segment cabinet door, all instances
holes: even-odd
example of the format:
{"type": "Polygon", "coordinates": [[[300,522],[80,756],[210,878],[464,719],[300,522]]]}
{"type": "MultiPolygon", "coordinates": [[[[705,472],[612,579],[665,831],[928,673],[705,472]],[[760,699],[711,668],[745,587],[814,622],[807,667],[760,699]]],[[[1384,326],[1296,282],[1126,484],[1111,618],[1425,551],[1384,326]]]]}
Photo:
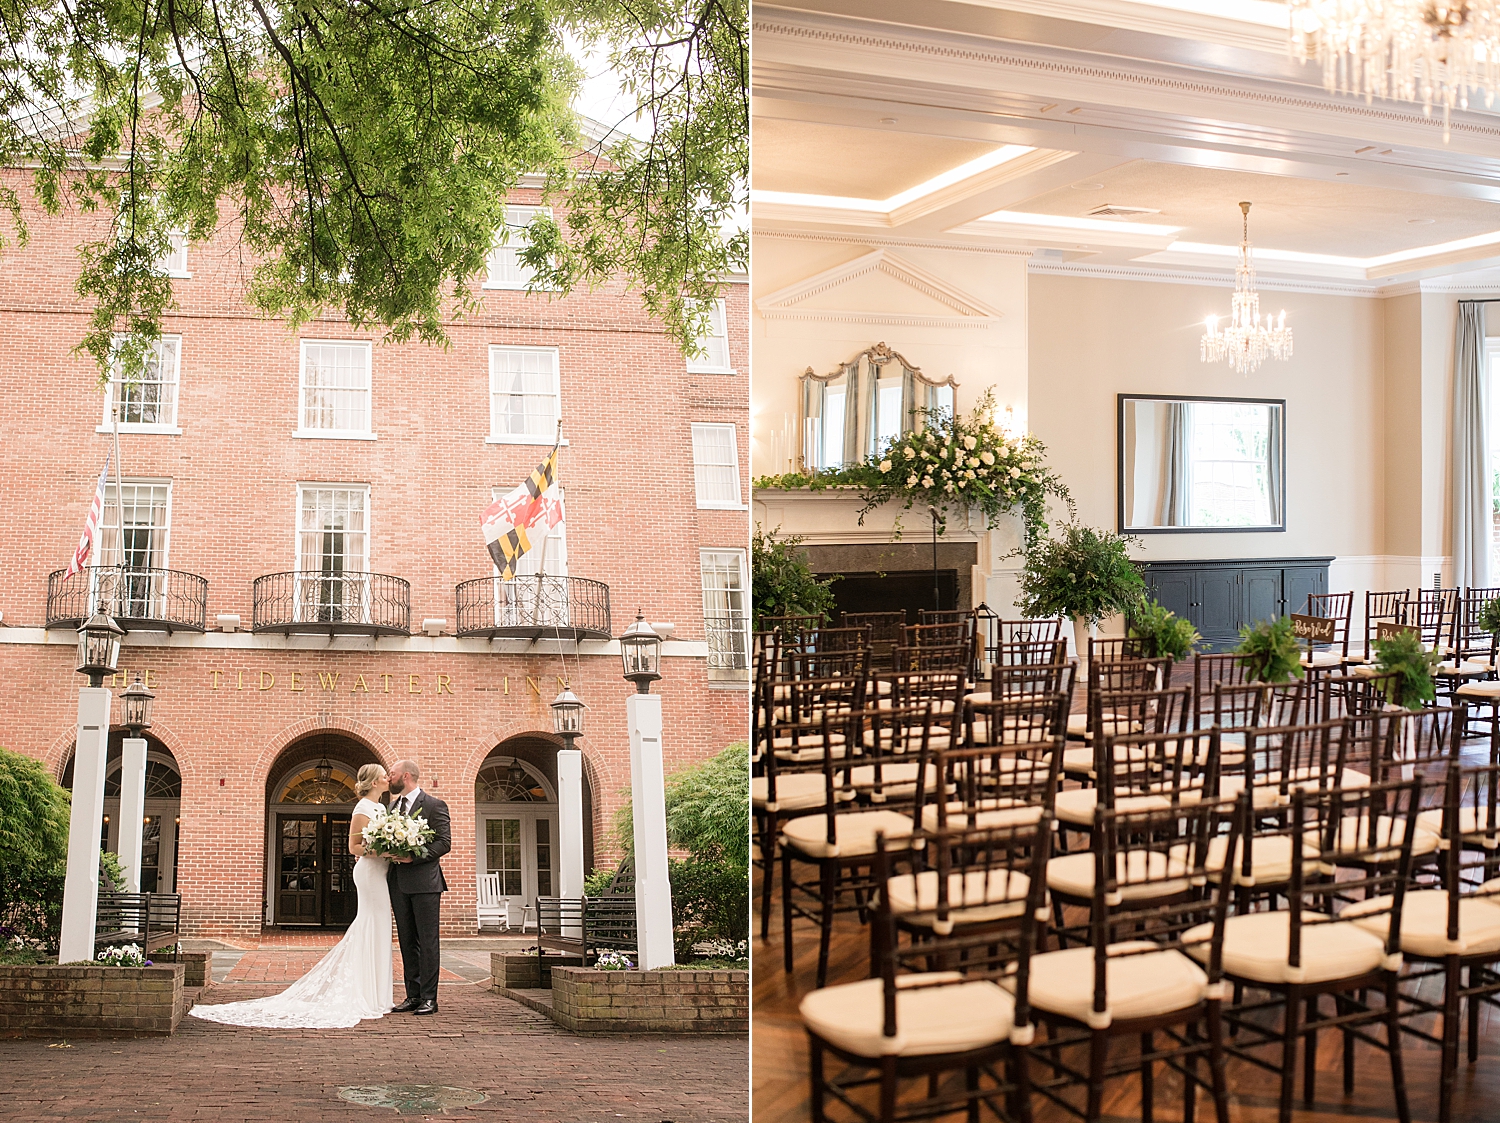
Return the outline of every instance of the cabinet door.
{"type": "Polygon", "coordinates": [[[1196,597],[1199,620],[1195,622],[1205,640],[1218,646],[1236,637],[1241,608],[1241,593],[1238,568],[1205,568],[1196,572],[1196,597]]]}
{"type": "Polygon", "coordinates": [[[1327,568],[1312,566],[1304,567],[1289,567],[1283,571],[1287,612],[1303,613],[1306,609],[1307,597],[1311,594],[1321,594],[1327,591],[1327,568]]]}
{"type": "Polygon", "coordinates": [[[1244,613],[1241,624],[1252,625],[1274,619],[1282,614],[1282,571],[1278,569],[1246,569],[1243,577],[1245,596],[1244,613]]]}
{"type": "Polygon", "coordinates": [[[1195,604],[1193,571],[1165,570],[1152,573],[1150,579],[1152,594],[1156,601],[1179,617],[1190,621],[1201,630],[1198,610],[1195,604]]]}

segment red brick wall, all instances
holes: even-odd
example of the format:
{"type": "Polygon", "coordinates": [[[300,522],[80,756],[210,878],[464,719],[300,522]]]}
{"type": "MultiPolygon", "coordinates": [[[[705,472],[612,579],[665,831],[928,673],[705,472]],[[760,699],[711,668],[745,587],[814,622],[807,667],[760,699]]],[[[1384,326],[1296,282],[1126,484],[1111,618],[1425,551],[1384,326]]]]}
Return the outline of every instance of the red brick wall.
{"type": "MultiPolygon", "coordinates": [[[[375,342],[372,358],[372,442],[296,439],[300,338],[359,338],[335,317],[291,331],[244,306],[245,265],[231,230],[208,245],[194,244],[165,330],[182,335],[177,435],[124,434],[120,439],[125,475],[173,480],[169,565],[209,579],[208,617],[237,612],[248,627],[254,578],[294,567],[295,486],[300,480],[370,484],[370,567],[410,581],[412,628],[427,616],[455,620],[454,585],[491,572],[477,522],[493,488],[518,485],[547,451],[539,446],[489,445],[489,344],[558,347],[564,436],[559,473],[567,495],[569,574],[609,584],[616,636],[642,606],[649,620],[675,622],[677,640],[703,640],[699,548],[746,546],[747,513],[695,509],[690,425],[694,420],[737,424],[744,496],[749,500],[747,286],[733,283],[725,291],[735,376],[688,374],[680,352],[622,284],[564,299],[486,290],[481,313],[449,325],[452,348],[375,342]]],[[[122,665],[153,668],[159,735],[177,758],[183,778],[179,873],[186,922],[194,932],[246,935],[258,930],[264,879],[265,788],[273,761],[294,738],[317,728],[344,730],[385,761],[416,754],[453,811],[455,826],[446,915],[451,931],[468,930],[474,919],[473,775],[501,739],[552,726],[546,706],[563,674],[591,707],[584,748],[599,854],[630,771],[618,657],[508,653],[469,641],[429,654],[425,640],[222,638],[225,649],[179,633],[171,642],[137,634],[127,644],[122,665]],[[213,691],[211,670],[274,673],[272,690],[234,690],[230,675],[213,691]],[[377,678],[367,695],[346,690],[359,674],[393,674],[388,695],[377,678]],[[319,670],[344,675],[336,693],[318,687],[319,670]],[[439,673],[451,675],[453,694],[435,694],[439,673]],[[422,695],[404,693],[408,674],[421,676],[422,695]],[[301,671],[304,692],[290,691],[290,672],[301,671]]],[[[75,299],[76,243],[93,236],[100,217],[31,215],[32,243],[0,261],[0,486],[9,516],[0,562],[0,633],[45,622],[47,574],[70,560],[111,437],[99,432],[103,400],[92,358],[71,352],[85,330],[87,310],[75,299]]],[[[8,747],[46,759],[59,774],[71,749],[77,685],[70,645],[0,642],[0,736],[8,747]]],[[[693,762],[746,735],[746,693],[707,686],[703,659],[664,659],[668,770],[693,762]]]]}

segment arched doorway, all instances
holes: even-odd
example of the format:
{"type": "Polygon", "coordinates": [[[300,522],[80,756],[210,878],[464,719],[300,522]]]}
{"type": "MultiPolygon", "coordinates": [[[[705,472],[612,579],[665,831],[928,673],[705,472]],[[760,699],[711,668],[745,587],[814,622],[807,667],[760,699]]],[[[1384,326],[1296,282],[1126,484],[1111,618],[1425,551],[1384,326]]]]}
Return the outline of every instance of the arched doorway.
{"type": "MultiPolygon", "coordinates": [[[[476,858],[477,874],[498,873],[501,895],[509,900],[510,924],[522,924],[522,905],[534,903],[538,896],[555,896],[558,891],[559,863],[559,836],[556,761],[557,746],[550,737],[528,733],[500,743],[483,762],[475,778],[476,858]]],[[[586,823],[589,795],[586,782],[584,794],[586,823]]]]}
{"type": "Polygon", "coordinates": [[[354,785],[361,765],[378,762],[374,754],[361,743],[340,734],[318,733],[293,743],[282,753],[270,771],[267,782],[267,850],[266,923],[280,927],[347,927],[357,912],[357,895],[353,881],[354,858],[348,851],[350,817],[357,798],[354,785]]]}
{"type": "MultiPolygon", "coordinates": [[[[181,819],[181,777],[175,758],[163,743],[146,732],[147,755],[142,833],[141,892],[177,892],[177,844],[181,819]]],[[[105,773],[103,823],[100,838],[101,850],[119,853],[123,825],[120,819],[122,753],[125,730],[115,730],[109,736],[105,773]]],[[[74,761],[70,755],[60,784],[72,792],[74,761]]]]}

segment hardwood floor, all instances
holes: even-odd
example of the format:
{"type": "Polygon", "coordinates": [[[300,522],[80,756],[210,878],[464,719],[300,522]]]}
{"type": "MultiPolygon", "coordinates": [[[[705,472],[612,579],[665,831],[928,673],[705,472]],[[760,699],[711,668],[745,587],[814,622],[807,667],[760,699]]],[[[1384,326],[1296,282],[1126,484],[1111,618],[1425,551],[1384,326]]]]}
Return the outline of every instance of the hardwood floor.
{"type": "MultiPolygon", "coordinates": [[[[810,1119],[807,1043],[797,1005],[815,983],[819,935],[811,923],[799,919],[794,926],[794,971],[783,971],[779,890],[773,897],[769,940],[759,940],[760,874],[756,870],[752,928],[752,1119],[757,1123],[797,1123],[810,1119]]],[[[1356,1045],[1356,1089],[1348,1098],[1342,1093],[1342,1035],[1329,1031],[1319,1035],[1317,1098],[1310,1108],[1301,1103],[1302,1077],[1298,1075],[1294,1119],[1301,1123],[1396,1120],[1387,1054],[1363,1043],[1356,1045]]],[[[1495,1123],[1500,1120],[1500,1010],[1482,1007],[1479,1062],[1468,1065],[1461,1045],[1453,1123],[1495,1123]]],[[[1278,1079],[1250,1063],[1231,1059],[1228,1068],[1233,1123],[1269,1123],[1277,1118],[1278,1079]]],[[[1424,1123],[1437,1120],[1440,1053],[1435,1046],[1404,1033],[1402,1047],[1412,1119],[1424,1123]]],[[[836,917],[828,977],[831,984],[868,977],[868,931],[852,912],[836,917]]],[[[1112,1123],[1141,1119],[1139,1077],[1131,1075],[1112,1080],[1107,1087],[1104,1116],[1112,1123]]],[[[1155,1080],[1155,1120],[1173,1123],[1182,1119],[1182,1079],[1157,1065],[1155,1080]]],[[[1071,1115],[1036,1100],[1036,1123],[1058,1123],[1071,1115]]],[[[1463,756],[1478,764],[1488,755],[1488,741],[1467,743],[1463,756]]],[[[1198,1098],[1197,1120],[1213,1121],[1212,1099],[1205,1093],[1198,1098]]],[[[1422,997],[1438,998],[1442,985],[1435,980],[1423,983],[1422,997]]],[[[1436,1016],[1409,1023],[1436,1034],[1436,1016]]],[[[830,1113],[830,1123],[849,1115],[830,1113]]],[[[1115,1048],[1128,1051],[1129,1045],[1121,1040],[1115,1048]]]]}

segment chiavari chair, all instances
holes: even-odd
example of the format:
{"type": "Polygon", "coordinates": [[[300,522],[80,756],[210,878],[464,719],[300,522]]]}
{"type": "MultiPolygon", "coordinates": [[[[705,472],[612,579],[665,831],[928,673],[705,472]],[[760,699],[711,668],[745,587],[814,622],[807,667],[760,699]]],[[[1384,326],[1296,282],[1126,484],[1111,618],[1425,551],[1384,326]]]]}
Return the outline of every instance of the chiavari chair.
{"type": "Polygon", "coordinates": [[[971,635],[968,621],[959,622],[931,623],[904,626],[902,630],[902,646],[911,647],[933,647],[962,646],[967,649],[971,646],[971,635]]]}
{"type": "MultiPolygon", "coordinates": [[[[1255,999],[1235,1002],[1225,1016],[1237,1034],[1226,1047],[1232,1055],[1275,1074],[1280,1080],[1279,1123],[1291,1123],[1298,1041],[1304,1041],[1304,1101],[1312,1103],[1315,1090],[1317,1033],[1324,1028],[1338,1028],[1349,1042],[1355,1029],[1384,1023],[1385,1042],[1363,1032],[1359,1038],[1388,1052],[1397,1114],[1404,1123],[1410,1120],[1401,1054],[1399,939],[1370,931],[1377,917],[1389,917],[1393,931],[1400,932],[1422,781],[1415,779],[1351,789],[1335,786],[1318,789],[1295,788],[1286,813],[1274,821],[1263,818],[1256,830],[1265,841],[1273,830],[1285,838],[1287,850],[1303,849],[1308,860],[1292,863],[1284,890],[1286,908],[1237,913],[1224,922],[1222,934],[1223,973],[1239,990],[1254,989],[1255,999]],[[1333,996],[1337,1013],[1327,1018],[1318,1007],[1324,994],[1333,996]],[[1330,871],[1353,865],[1361,875],[1333,880],[1330,871]],[[1363,998],[1368,990],[1382,993],[1384,1005],[1372,1007],[1363,998]],[[1351,820],[1361,825],[1356,837],[1348,837],[1343,824],[1351,820]],[[1280,1026],[1267,1026],[1266,1013],[1280,1010],[1280,1026]],[[1279,1045],[1279,1056],[1263,1057],[1255,1050],[1279,1045]],[[1356,923],[1346,902],[1362,900],[1356,923]]],[[[1205,959],[1212,933],[1208,927],[1186,936],[1202,938],[1205,959]]],[[[1346,1089],[1353,1071],[1345,1070],[1346,1089]]]]}
{"type": "Polygon", "coordinates": [[[1408,605],[1411,600],[1411,589],[1388,591],[1367,591],[1365,595],[1364,634],[1362,652],[1349,658],[1351,662],[1374,663],[1373,643],[1379,623],[1407,623],[1408,605]]]}
{"type": "Polygon", "coordinates": [[[1309,594],[1304,608],[1305,615],[1334,620],[1334,637],[1330,644],[1312,647],[1301,656],[1301,665],[1309,671],[1323,672],[1344,667],[1349,661],[1350,631],[1352,614],[1353,592],[1340,593],[1309,594]]]}
{"type": "Polygon", "coordinates": [[[822,812],[791,818],[782,825],[779,840],[782,875],[784,962],[787,973],[793,970],[793,920],[799,916],[819,925],[820,937],[816,986],[825,985],[835,912],[856,910],[866,919],[876,835],[883,835],[889,848],[910,847],[915,829],[911,801],[888,800],[878,806],[867,806],[844,796],[841,775],[847,774],[844,746],[862,742],[860,764],[878,770],[923,758],[928,740],[939,732],[952,745],[960,735],[961,711],[937,716],[927,706],[919,710],[877,707],[840,714],[824,713],[820,762],[825,780],[825,797],[822,812]],[[797,864],[816,868],[816,881],[798,881],[795,875],[797,864]],[[855,905],[842,907],[839,902],[844,893],[853,893],[855,905]]]}
{"type": "Polygon", "coordinates": [[[1496,699],[1500,699],[1500,684],[1496,675],[1496,636],[1483,628],[1480,619],[1487,605],[1500,597],[1500,593],[1490,589],[1467,589],[1459,604],[1453,649],[1434,671],[1439,694],[1453,702],[1458,701],[1465,687],[1472,685],[1479,686],[1479,690],[1466,692],[1462,697],[1490,706],[1492,713],[1496,699]]]}
{"type": "Polygon", "coordinates": [[[1139,638],[1123,636],[1097,637],[1090,636],[1088,646],[1088,661],[1091,668],[1099,663],[1116,661],[1141,659],[1146,657],[1143,642],[1139,638]]]}
{"type": "Polygon", "coordinates": [[[1138,1072],[1141,1083],[1141,1118],[1150,1120],[1156,1064],[1166,1064],[1185,1078],[1191,1105],[1200,1086],[1210,1091],[1220,1123],[1228,1121],[1220,952],[1229,903],[1223,887],[1215,888],[1207,881],[1205,861],[1212,838],[1237,838],[1245,812],[1232,800],[1207,800],[1164,810],[1100,811],[1088,945],[1032,954],[1028,993],[1033,1017],[1052,1032],[1028,1053],[1033,1060],[1046,1050],[1052,1076],[1044,1081],[1029,1074],[1022,1080],[1049,1100],[1089,1122],[1101,1118],[1106,1081],[1138,1072]],[[1061,1049],[1070,1045],[1088,1046],[1086,1072],[1061,1062],[1061,1049]],[[1111,1064],[1111,1044],[1117,1038],[1134,1038],[1140,1049],[1111,1064]],[[1082,1110],[1063,1094],[1067,1088],[1082,1085],[1087,1091],[1082,1110]],[[1201,1060],[1207,1060],[1208,1077],[1199,1074],[1201,1060]]]}
{"type": "Polygon", "coordinates": [[[1445,657],[1453,642],[1457,621],[1459,601],[1459,590],[1455,588],[1424,589],[1418,588],[1414,599],[1408,602],[1405,623],[1418,627],[1423,645],[1445,657]]]}
{"type": "Polygon", "coordinates": [[[971,648],[965,643],[945,646],[898,646],[893,649],[893,665],[896,671],[933,670],[948,670],[963,671],[967,676],[971,665],[971,648]]]}
{"type": "Polygon", "coordinates": [[[918,609],[918,623],[922,625],[943,624],[959,624],[964,626],[966,630],[972,626],[972,615],[971,611],[959,609],[948,610],[918,609]]]}
{"type": "Polygon", "coordinates": [[[859,626],[829,627],[820,628],[808,634],[812,650],[823,652],[866,649],[871,647],[872,631],[868,624],[859,626]]]}
{"type": "MultiPolygon", "coordinates": [[[[972,692],[970,698],[977,702],[988,701],[997,696],[994,692],[998,674],[1031,665],[1048,666],[1058,666],[1067,662],[1065,641],[1020,641],[1001,644],[992,649],[988,673],[991,689],[972,692]]],[[[1016,681],[1015,676],[1002,675],[1003,680],[1008,683],[1016,681]]],[[[983,681],[976,677],[976,686],[983,681]]]]}
{"type": "Polygon", "coordinates": [[[847,613],[841,614],[841,624],[845,627],[866,627],[870,629],[870,641],[872,666],[889,669],[891,665],[891,653],[893,648],[901,643],[901,630],[906,622],[906,614],[904,610],[883,612],[847,613]]]}
{"type": "Polygon", "coordinates": [[[1049,663],[999,665],[992,667],[989,679],[990,690],[970,693],[969,700],[976,704],[1040,693],[1064,693],[1071,699],[1076,663],[1069,660],[1049,663]]]}
{"type": "Polygon", "coordinates": [[[1285,684],[1215,682],[1210,689],[1207,706],[1199,699],[1200,727],[1213,725],[1221,730],[1222,758],[1227,766],[1242,762],[1245,741],[1245,731],[1255,727],[1296,725],[1306,717],[1312,719],[1307,707],[1307,684],[1302,680],[1285,684]]]}
{"type": "MultiPolygon", "coordinates": [[[[1091,681],[1087,701],[1090,711],[1086,745],[1069,749],[1064,753],[1062,770],[1068,777],[1093,782],[1099,773],[1097,743],[1102,737],[1118,737],[1133,734],[1186,730],[1192,724],[1193,702],[1191,688],[1161,689],[1143,684],[1158,681],[1153,672],[1143,668],[1134,681],[1129,681],[1126,674],[1099,676],[1091,681]],[[1112,676],[1123,689],[1108,689],[1117,683],[1108,681],[1112,676]],[[1095,690],[1096,681],[1103,684],[1095,690]]],[[[1078,714],[1069,717],[1069,733],[1076,729],[1078,714]]],[[[1115,665],[1123,671],[1126,664],[1115,665]]]]}
{"type": "MultiPolygon", "coordinates": [[[[1463,1004],[1467,1002],[1468,1062],[1478,1061],[1480,1004],[1500,1005],[1500,975],[1494,967],[1500,960],[1500,833],[1497,827],[1497,787],[1500,783],[1500,763],[1451,769],[1446,778],[1441,831],[1443,840],[1441,885],[1436,888],[1409,888],[1404,898],[1398,931],[1399,949],[1408,965],[1405,1018],[1441,1013],[1440,1032],[1436,1036],[1409,1024],[1404,1031],[1440,1046],[1439,1123],[1450,1123],[1458,1065],[1459,1038],[1463,1029],[1463,1004]],[[1422,981],[1441,977],[1444,992],[1441,1003],[1425,999],[1422,981]]],[[[1378,914],[1355,922],[1383,939],[1389,934],[1390,916],[1378,914]]],[[[1362,902],[1345,909],[1344,916],[1358,917],[1367,906],[1362,902]]],[[[1385,898],[1376,898],[1370,905],[1381,906],[1385,898]]]]}
{"type": "Polygon", "coordinates": [[[1084,713],[1070,715],[1068,733],[1071,738],[1087,741],[1092,740],[1095,715],[1094,696],[1101,692],[1139,691],[1161,689],[1170,683],[1172,660],[1165,657],[1158,659],[1129,659],[1107,660],[1094,666],[1088,680],[1088,694],[1084,713]]]}
{"type": "MultiPolygon", "coordinates": [[[[1065,641],[1061,619],[1004,619],[992,613],[984,604],[975,610],[976,641],[980,644],[980,654],[986,662],[992,664],[998,661],[996,649],[1003,644],[1065,641]]],[[[1065,642],[1063,656],[1067,654],[1065,642]]]]}
{"type": "Polygon", "coordinates": [[[1003,830],[942,832],[926,840],[938,863],[933,877],[907,882],[893,868],[910,854],[901,839],[892,848],[882,835],[877,841],[874,876],[887,889],[877,895],[873,925],[874,969],[871,978],[815,990],[803,999],[800,1010],[809,1039],[813,1120],[824,1120],[828,1100],[835,1100],[869,1123],[891,1123],[962,1113],[977,1120],[983,1107],[998,1119],[1029,1118],[1029,1095],[1021,1055],[1033,1036],[1027,999],[1029,971],[1049,829],[1045,821],[1003,830]],[[920,945],[904,945],[897,939],[896,920],[925,926],[929,938],[920,945]],[[1011,919],[1009,927],[975,933],[970,918],[1011,919]],[[931,971],[933,961],[955,964],[956,969],[931,971]]]}

